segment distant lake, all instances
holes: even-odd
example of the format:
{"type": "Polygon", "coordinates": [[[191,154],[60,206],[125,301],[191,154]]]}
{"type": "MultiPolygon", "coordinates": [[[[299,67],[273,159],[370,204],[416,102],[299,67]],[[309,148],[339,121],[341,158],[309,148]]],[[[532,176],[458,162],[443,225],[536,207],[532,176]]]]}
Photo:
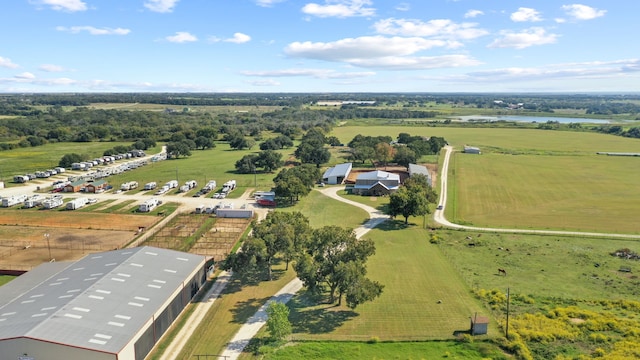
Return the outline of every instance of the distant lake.
{"type": "Polygon", "coordinates": [[[581,118],[559,117],[555,117],[543,116],[539,117],[531,116],[505,115],[494,116],[476,115],[472,115],[468,116],[462,116],[452,117],[452,119],[458,119],[462,121],[484,121],[488,122],[495,121],[509,121],[534,123],[545,123],[549,121],[561,123],[609,123],[612,121],[601,119],[581,118]]]}

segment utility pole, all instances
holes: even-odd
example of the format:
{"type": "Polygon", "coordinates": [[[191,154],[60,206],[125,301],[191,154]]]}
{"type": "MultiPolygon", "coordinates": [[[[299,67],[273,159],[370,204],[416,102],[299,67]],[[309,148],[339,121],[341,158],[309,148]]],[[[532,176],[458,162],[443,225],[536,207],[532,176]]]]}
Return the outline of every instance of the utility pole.
{"type": "Polygon", "coordinates": [[[506,293],[507,299],[506,318],[506,327],[505,334],[506,338],[508,338],[509,330],[509,321],[510,303],[510,290],[511,289],[507,288],[507,295],[506,293]]]}
{"type": "Polygon", "coordinates": [[[49,257],[49,261],[53,260],[52,259],[50,243],[49,238],[50,240],[50,235],[49,233],[45,233],[44,236],[46,240],[47,244],[49,257]]]}

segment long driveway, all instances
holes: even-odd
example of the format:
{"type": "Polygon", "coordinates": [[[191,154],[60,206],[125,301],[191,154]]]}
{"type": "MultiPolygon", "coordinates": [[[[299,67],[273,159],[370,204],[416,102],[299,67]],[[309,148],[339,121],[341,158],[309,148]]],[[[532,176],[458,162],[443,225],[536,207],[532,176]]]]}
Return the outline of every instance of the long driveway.
{"type": "Polygon", "coordinates": [[[446,227],[457,229],[480,231],[508,233],[538,234],[555,235],[573,235],[593,237],[623,238],[626,239],[640,239],[640,235],[608,233],[587,232],[569,231],[539,230],[515,229],[511,229],[469,226],[452,223],[445,218],[445,212],[447,204],[447,184],[448,170],[450,159],[453,149],[451,146],[445,146],[445,156],[442,169],[440,172],[440,194],[439,203],[443,208],[434,212],[434,220],[438,223],[446,227]]]}
{"type": "MultiPolygon", "coordinates": [[[[229,360],[236,360],[240,355],[249,342],[266,323],[267,318],[266,309],[271,302],[276,301],[284,303],[288,302],[303,286],[302,281],[298,277],[287,284],[256,312],[238,331],[228,345],[226,349],[222,354],[223,358],[229,360]]],[[[389,218],[381,212],[374,208],[369,206],[340,197],[337,193],[342,187],[327,187],[319,191],[325,195],[335,199],[363,209],[368,212],[370,218],[365,224],[353,230],[357,238],[359,238],[389,218]]]]}

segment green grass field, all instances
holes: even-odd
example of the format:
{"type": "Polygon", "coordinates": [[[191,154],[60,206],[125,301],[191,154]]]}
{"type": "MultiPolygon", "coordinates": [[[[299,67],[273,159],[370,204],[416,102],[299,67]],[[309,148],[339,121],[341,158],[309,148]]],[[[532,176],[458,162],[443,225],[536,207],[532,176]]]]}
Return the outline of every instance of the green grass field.
{"type": "Polygon", "coordinates": [[[289,360],[310,359],[319,360],[350,359],[439,359],[443,358],[472,360],[495,359],[507,359],[495,346],[487,343],[473,343],[469,344],[451,341],[434,341],[432,342],[375,343],[349,342],[312,342],[296,343],[292,346],[283,347],[264,357],[270,360],[289,360]]]}
{"type": "Polygon", "coordinates": [[[311,226],[315,228],[338,224],[343,227],[348,228],[355,228],[359,226],[368,219],[368,215],[366,211],[341,202],[337,202],[320,193],[319,191],[311,191],[310,194],[297,204],[291,207],[278,209],[277,211],[299,211],[308,218],[311,226]]]}
{"type": "Polygon", "coordinates": [[[470,233],[466,231],[437,231],[443,240],[438,246],[466,283],[474,289],[498,289],[504,293],[509,286],[514,293],[571,299],[636,299],[640,293],[636,273],[640,271],[640,264],[636,261],[621,259],[609,254],[624,247],[640,252],[640,241],[636,241],[590,238],[511,234],[470,233]],[[508,276],[500,276],[496,270],[501,267],[507,271],[508,276]],[[620,267],[628,267],[630,272],[620,272],[620,267]]]}
{"type": "Polygon", "coordinates": [[[490,153],[477,156],[459,153],[454,155],[452,177],[454,202],[446,209],[451,221],[477,226],[486,226],[510,228],[531,228],[640,234],[640,223],[634,220],[640,218],[640,209],[635,201],[640,195],[640,189],[637,185],[637,180],[640,176],[640,159],[633,157],[625,157],[590,155],[578,156],[520,155],[516,156],[490,153]]]}
{"type": "MultiPolygon", "coordinates": [[[[345,306],[337,307],[330,305],[312,305],[304,295],[297,296],[291,301],[292,313],[290,317],[294,326],[294,338],[309,340],[356,340],[365,341],[373,337],[383,340],[407,340],[452,339],[456,331],[469,330],[469,317],[476,312],[484,313],[484,307],[474,299],[468,287],[437,246],[429,244],[429,232],[418,226],[411,226],[402,230],[398,222],[387,223],[365,235],[376,242],[376,254],[370,258],[367,264],[370,278],[378,281],[385,286],[383,293],[378,299],[360,306],[353,311],[345,306]]],[[[497,331],[493,325],[490,332],[495,335],[497,331]]]]}
{"type": "Polygon", "coordinates": [[[41,146],[14,149],[0,152],[0,177],[9,183],[13,181],[13,176],[38,171],[42,171],[57,167],[64,154],[71,153],[85,154],[91,158],[101,157],[105,151],[119,145],[129,146],[132,143],[110,142],[89,142],[87,143],[52,143],[41,146]]]}

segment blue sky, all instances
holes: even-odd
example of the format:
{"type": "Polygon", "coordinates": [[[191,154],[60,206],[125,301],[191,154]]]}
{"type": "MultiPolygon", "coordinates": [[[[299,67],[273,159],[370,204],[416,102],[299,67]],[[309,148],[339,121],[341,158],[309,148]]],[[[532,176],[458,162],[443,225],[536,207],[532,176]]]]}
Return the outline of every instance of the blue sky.
{"type": "Polygon", "coordinates": [[[0,30],[0,92],[638,92],[640,82],[640,49],[636,38],[640,31],[640,0],[585,1],[541,0],[534,1],[502,0],[277,0],[11,0],[4,2],[0,30]]]}

